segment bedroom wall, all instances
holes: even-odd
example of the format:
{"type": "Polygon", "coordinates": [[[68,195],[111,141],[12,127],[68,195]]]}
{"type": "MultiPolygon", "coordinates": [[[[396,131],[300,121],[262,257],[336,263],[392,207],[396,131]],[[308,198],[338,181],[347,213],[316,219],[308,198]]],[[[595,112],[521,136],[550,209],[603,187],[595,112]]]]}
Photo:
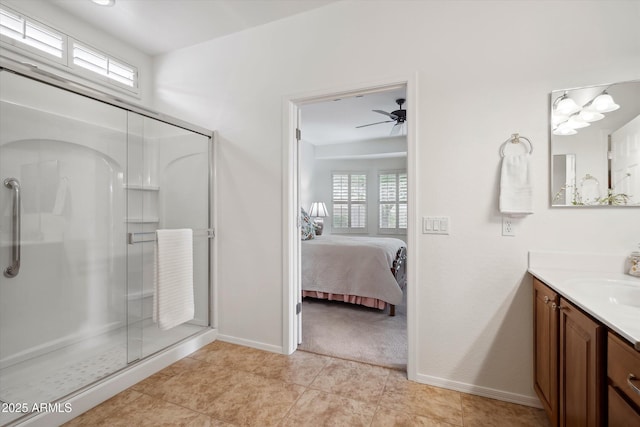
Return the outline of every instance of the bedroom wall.
{"type": "MultiPolygon", "coordinates": [[[[126,91],[113,89],[106,85],[99,84],[52,66],[40,65],[42,69],[102,91],[144,106],[152,106],[151,97],[153,93],[152,74],[151,70],[152,64],[151,57],[137,50],[127,43],[113,37],[78,19],[46,0],[1,0],[0,4],[25,14],[35,20],[59,30],[74,38],[137,67],[138,71],[140,88],[138,94],[132,94],[126,91]]],[[[10,57],[15,57],[14,53],[9,53],[10,57]]],[[[35,62],[30,57],[27,62],[35,62]]]]}
{"type": "Polygon", "coordinates": [[[313,179],[315,171],[315,146],[307,141],[302,140],[299,154],[300,162],[300,204],[306,211],[316,199],[313,184],[314,183],[313,179]]]}
{"type": "MultiPolygon", "coordinates": [[[[367,220],[368,232],[364,234],[353,234],[358,235],[378,236],[378,175],[380,171],[389,170],[407,170],[406,156],[402,158],[368,159],[319,159],[315,161],[313,181],[313,192],[315,199],[326,202],[328,210],[331,210],[332,190],[332,171],[366,171],[368,183],[367,188],[367,220]]],[[[332,234],[332,224],[331,217],[325,219],[325,233],[332,234]]],[[[401,239],[406,239],[406,233],[402,234],[384,234],[385,237],[395,237],[401,239]]]]}
{"type": "Polygon", "coordinates": [[[555,89],[640,78],[640,3],[636,1],[423,1],[388,1],[366,2],[344,0],[313,11],[155,58],[157,107],[220,132],[218,164],[218,272],[220,332],[224,338],[275,351],[283,350],[282,243],[283,96],[341,89],[410,73],[417,75],[417,215],[450,215],[451,235],[415,235],[418,253],[415,287],[417,314],[415,331],[417,380],[532,404],[538,402],[532,388],[532,345],[531,280],[526,272],[529,249],[628,254],[640,240],[639,210],[634,208],[558,209],[549,208],[548,94],[555,89]],[[501,237],[501,217],[497,209],[500,144],[516,131],[531,139],[534,147],[535,195],[533,215],[515,222],[515,237],[501,237]],[[255,206],[262,206],[258,219],[255,206]]]}

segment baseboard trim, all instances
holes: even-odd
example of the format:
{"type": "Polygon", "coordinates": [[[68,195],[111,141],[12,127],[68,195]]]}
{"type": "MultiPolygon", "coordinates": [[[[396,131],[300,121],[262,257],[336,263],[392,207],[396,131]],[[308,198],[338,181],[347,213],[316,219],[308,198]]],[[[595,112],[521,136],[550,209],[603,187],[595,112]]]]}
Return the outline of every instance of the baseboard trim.
{"type": "Polygon", "coordinates": [[[217,340],[221,341],[253,348],[275,353],[282,354],[286,354],[282,346],[277,346],[255,341],[234,337],[232,336],[219,334],[217,337],[217,340]]]}
{"type": "Polygon", "coordinates": [[[472,384],[449,380],[442,378],[421,374],[416,374],[416,382],[457,391],[479,396],[522,405],[538,408],[543,408],[537,397],[524,395],[472,384]]]}

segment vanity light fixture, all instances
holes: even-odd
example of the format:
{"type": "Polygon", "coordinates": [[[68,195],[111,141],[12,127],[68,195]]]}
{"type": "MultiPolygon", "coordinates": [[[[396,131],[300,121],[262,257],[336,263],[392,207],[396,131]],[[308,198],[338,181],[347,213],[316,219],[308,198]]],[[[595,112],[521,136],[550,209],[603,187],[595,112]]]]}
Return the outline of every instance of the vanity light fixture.
{"type": "Polygon", "coordinates": [[[96,4],[102,6],[114,6],[115,4],[115,0],[89,0],[96,4]]]}
{"type": "Polygon", "coordinates": [[[568,116],[579,111],[580,108],[573,99],[569,98],[567,94],[565,93],[554,102],[554,106],[553,111],[558,114],[568,116]]]}
{"type": "Polygon", "coordinates": [[[588,109],[600,113],[604,113],[614,111],[620,108],[620,105],[616,104],[611,96],[605,91],[592,100],[588,109]]]}
{"type": "Polygon", "coordinates": [[[579,114],[574,114],[566,121],[566,125],[573,129],[578,129],[590,126],[590,123],[585,121],[584,120],[580,118],[579,114]]]}
{"type": "Polygon", "coordinates": [[[568,125],[567,122],[563,122],[555,128],[554,128],[552,132],[554,135],[563,136],[573,135],[577,134],[577,131],[573,128],[568,125]]]}
{"type": "Polygon", "coordinates": [[[602,119],[605,117],[604,114],[598,113],[600,112],[591,111],[587,108],[584,108],[579,114],[579,116],[583,121],[588,122],[594,122],[602,119]]]}

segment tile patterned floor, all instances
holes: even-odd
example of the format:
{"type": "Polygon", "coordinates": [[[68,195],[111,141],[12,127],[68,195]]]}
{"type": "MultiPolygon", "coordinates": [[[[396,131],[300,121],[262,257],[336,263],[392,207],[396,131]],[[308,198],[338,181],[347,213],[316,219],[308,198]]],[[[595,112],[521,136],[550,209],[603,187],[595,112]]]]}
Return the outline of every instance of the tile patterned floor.
{"type": "Polygon", "coordinates": [[[299,351],[290,356],[286,356],[216,341],[119,394],[69,422],[65,426],[266,426],[367,426],[378,427],[401,426],[510,426],[545,427],[549,425],[542,410],[516,405],[407,381],[404,372],[299,351]]]}

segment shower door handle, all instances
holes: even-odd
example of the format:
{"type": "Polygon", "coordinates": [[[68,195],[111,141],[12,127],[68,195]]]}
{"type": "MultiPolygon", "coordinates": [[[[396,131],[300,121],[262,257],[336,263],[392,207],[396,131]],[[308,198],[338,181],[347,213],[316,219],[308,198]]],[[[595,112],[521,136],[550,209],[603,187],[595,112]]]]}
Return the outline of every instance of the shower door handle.
{"type": "Polygon", "coordinates": [[[15,178],[8,178],[3,181],[5,186],[6,187],[13,190],[14,192],[12,220],[13,220],[13,230],[12,237],[13,235],[12,250],[12,263],[4,271],[4,275],[9,278],[17,277],[20,268],[21,248],[20,246],[21,242],[20,229],[21,231],[20,216],[20,182],[15,178]]]}

